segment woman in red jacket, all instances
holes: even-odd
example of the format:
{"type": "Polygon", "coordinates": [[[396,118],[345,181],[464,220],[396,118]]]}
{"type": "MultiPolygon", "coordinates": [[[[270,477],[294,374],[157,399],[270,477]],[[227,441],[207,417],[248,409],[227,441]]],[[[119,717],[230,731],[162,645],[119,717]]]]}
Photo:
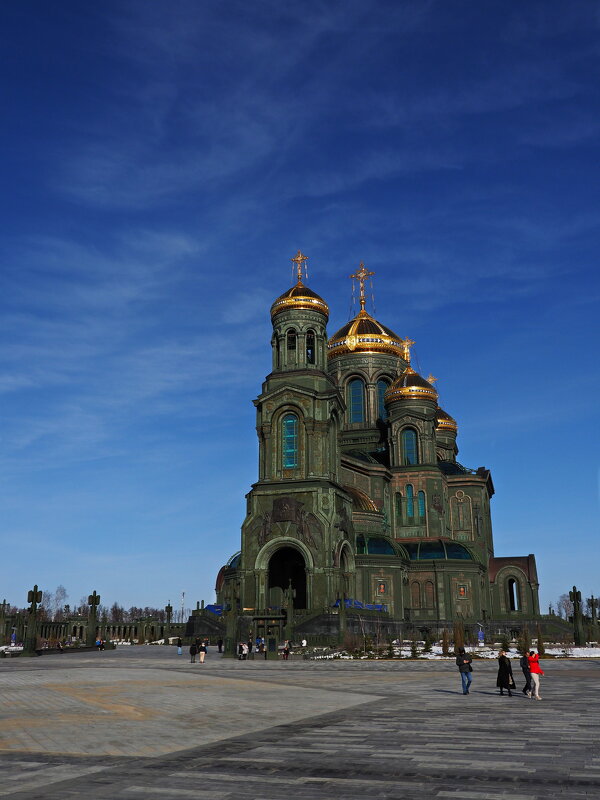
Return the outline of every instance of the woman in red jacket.
{"type": "Polygon", "coordinates": [[[532,699],[540,700],[542,699],[539,693],[540,680],[540,676],[544,674],[539,664],[539,654],[536,654],[532,649],[529,653],[528,660],[530,668],[532,683],[533,681],[533,688],[532,699]]]}

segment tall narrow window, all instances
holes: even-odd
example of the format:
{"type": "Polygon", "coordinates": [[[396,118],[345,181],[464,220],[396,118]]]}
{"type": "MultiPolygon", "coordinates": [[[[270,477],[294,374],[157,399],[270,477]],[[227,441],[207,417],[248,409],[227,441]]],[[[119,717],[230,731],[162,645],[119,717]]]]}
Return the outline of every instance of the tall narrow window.
{"type": "Polygon", "coordinates": [[[402,520],[402,496],[398,491],[395,495],[395,512],[396,516],[397,524],[401,524],[402,520]]]}
{"type": "Polygon", "coordinates": [[[407,428],[402,431],[402,441],[403,461],[404,465],[414,465],[418,463],[417,442],[417,434],[415,430],[410,428],[407,428]]]}
{"type": "Polygon", "coordinates": [[[348,385],[348,399],[349,419],[350,423],[360,423],[364,422],[364,388],[363,381],[359,379],[353,379],[348,385]]]}
{"type": "Polygon", "coordinates": [[[288,414],[284,416],[282,423],[283,469],[293,469],[298,467],[298,418],[293,414],[288,414]]]}
{"type": "Polygon", "coordinates": [[[509,609],[512,611],[520,611],[520,600],[519,585],[515,579],[512,578],[508,580],[508,589],[509,609]]]}
{"type": "Polygon", "coordinates": [[[425,607],[429,609],[434,608],[434,584],[430,581],[426,581],[424,585],[424,593],[425,607]]]}
{"type": "Polygon", "coordinates": [[[425,493],[422,491],[418,491],[418,513],[420,518],[425,518],[425,493]]]}
{"type": "Polygon", "coordinates": [[[414,491],[412,485],[408,484],[406,487],[406,496],[407,518],[414,518],[414,491]]]}
{"type": "Polygon", "coordinates": [[[308,364],[315,364],[315,335],[313,331],[309,330],[306,335],[306,359],[308,364]]]}
{"type": "Polygon", "coordinates": [[[388,413],[384,401],[384,395],[388,388],[389,384],[386,380],[380,379],[377,383],[378,409],[378,416],[380,419],[385,420],[388,418],[388,413]]]}
{"type": "Polygon", "coordinates": [[[287,363],[292,364],[296,363],[296,349],[297,341],[296,332],[294,329],[290,329],[287,333],[287,363]]]}
{"type": "Polygon", "coordinates": [[[421,589],[419,581],[413,581],[411,585],[411,605],[413,609],[419,609],[421,606],[421,589]]]}

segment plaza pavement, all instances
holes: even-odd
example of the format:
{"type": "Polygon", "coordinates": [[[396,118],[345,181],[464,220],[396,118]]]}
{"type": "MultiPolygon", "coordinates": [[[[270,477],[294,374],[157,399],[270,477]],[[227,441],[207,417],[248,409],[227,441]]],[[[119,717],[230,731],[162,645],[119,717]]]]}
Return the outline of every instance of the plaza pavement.
{"type": "MultiPolygon", "coordinates": [[[[0,660],[0,797],[54,800],[58,798],[182,800],[188,798],[263,800],[350,800],[370,798],[455,798],[459,800],[545,800],[588,797],[600,799],[600,748],[598,744],[600,660],[550,660],[544,663],[541,703],[522,696],[499,697],[495,688],[496,662],[475,661],[472,693],[465,698],[460,691],[460,678],[452,661],[349,662],[335,661],[242,662],[224,659],[211,651],[204,665],[189,663],[189,655],[177,656],[175,647],[155,647],[0,660]]],[[[522,685],[517,662],[513,662],[518,686],[522,685]]]]}

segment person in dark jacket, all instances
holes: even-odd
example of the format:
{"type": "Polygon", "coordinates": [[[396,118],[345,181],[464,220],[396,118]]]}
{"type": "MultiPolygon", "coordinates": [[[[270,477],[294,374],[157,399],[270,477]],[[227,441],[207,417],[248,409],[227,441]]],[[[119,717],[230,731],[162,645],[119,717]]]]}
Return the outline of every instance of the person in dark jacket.
{"type": "Polygon", "coordinates": [[[531,697],[532,686],[531,681],[531,673],[527,651],[521,658],[519,663],[525,678],[526,683],[522,691],[527,697],[531,697]]]}
{"type": "Polygon", "coordinates": [[[472,682],[472,676],[471,678],[472,669],[471,665],[472,657],[466,654],[464,647],[459,647],[456,662],[461,677],[463,694],[465,695],[469,694],[470,686],[472,682]]]}
{"type": "Polygon", "coordinates": [[[189,650],[191,659],[191,663],[195,663],[196,659],[196,655],[198,651],[197,645],[194,643],[190,646],[189,650]]]}
{"type": "Polygon", "coordinates": [[[498,672],[496,685],[500,690],[500,695],[504,695],[504,689],[508,690],[508,696],[512,696],[511,689],[515,688],[515,685],[512,672],[512,667],[511,662],[504,650],[501,650],[498,657],[498,672]]]}

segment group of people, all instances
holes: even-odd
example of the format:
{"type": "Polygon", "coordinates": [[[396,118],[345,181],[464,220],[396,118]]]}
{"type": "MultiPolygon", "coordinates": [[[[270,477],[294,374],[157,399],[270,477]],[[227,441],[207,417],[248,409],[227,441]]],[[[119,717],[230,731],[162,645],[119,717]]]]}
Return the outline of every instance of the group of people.
{"type": "MultiPolygon", "coordinates": [[[[531,699],[541,700],[540,689],[540,677],[544,674],[539,663],[539,654],[530,649],[529,653],[524,653],[519,662],[526,682],[521,692],[531,699]]],[[[496,684],[500,691],[500,695],[503,695],[506,688],[508,696],[512,696],[512,690],[516,688],[512,670],[512,664],[505,650],[500,650],[498,657],[498,671],[496,684]]],[[[456,662],[461,678],[463,694],[468,695],[472,681],[472,656],[466,653],[464,647],[459,647],[456,662]]]]}
{"type": "Polygon", "coordinates": [[[197,638],[190,646],[189,651],[190,655],[191,663],[196,663],[196,655],[200,656],[199,657],[199,663],[204,663],[208,648],[209,643],[208,639],[201,640],[197,638]]]}

